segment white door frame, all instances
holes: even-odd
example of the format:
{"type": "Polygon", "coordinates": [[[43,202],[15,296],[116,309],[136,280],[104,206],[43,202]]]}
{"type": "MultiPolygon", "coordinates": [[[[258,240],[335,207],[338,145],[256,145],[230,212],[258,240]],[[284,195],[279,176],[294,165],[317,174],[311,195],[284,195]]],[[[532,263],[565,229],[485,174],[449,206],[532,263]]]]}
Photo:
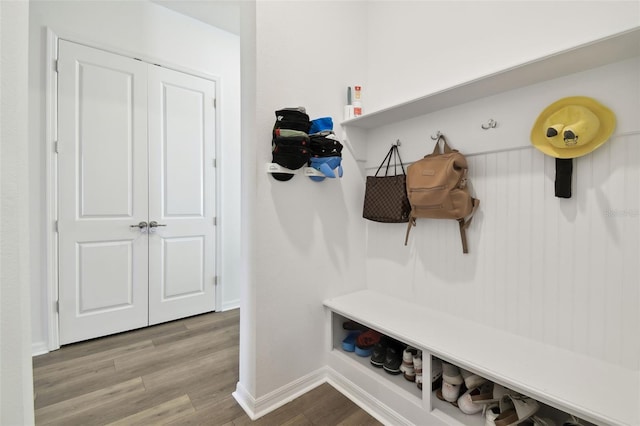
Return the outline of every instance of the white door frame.
{"type": "Polygon", "coordinates": [[[215,82],[217,104],[215,110],[215,155],[217,166],[215,170],[215,185],[217,229],[215,240],[215,257],[214,261],[216,270],[215,311],[222,311],[222,286],[218,267],[222,264],[220,260],[221,254],[221,224],[220,215],[221,209],[220,196],[221,192],[220,161],[220,145],[222,124],[220,110],[221,77],[166,63],[161,59],[134,52],[129,52],[119,47],[117,49],[81,40],[72,34],[66,34],[48,27],[46,45],[45,62],[48,66],[46,70],[45,117],[45,168],[46,188],[45,200],[46,206],[45,218],[46,222],[45,229],[46,236],[45,247],[46,302],[47,309],[46,316],[48,325],[47,334],[48,338],[47,347],[49,351],[60,349],[58,313],[58,265],[57,204],[58,191],[56,146],[57,140],[57,78],[56,61],[58,57],[58,40],[62,39],[90,47],[153,64],[215,82]]]}

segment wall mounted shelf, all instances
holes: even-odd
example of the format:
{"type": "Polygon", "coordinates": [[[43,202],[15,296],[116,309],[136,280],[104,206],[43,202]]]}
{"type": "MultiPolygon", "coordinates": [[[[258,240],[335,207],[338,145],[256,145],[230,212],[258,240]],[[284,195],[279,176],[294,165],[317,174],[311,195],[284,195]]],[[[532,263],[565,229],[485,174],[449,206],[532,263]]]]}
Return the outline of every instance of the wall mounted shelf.
{"type": "Polygon", "coordinates": [[[534,84],[638,56],[640,56],[640,27],[559,52],[528,62],[409,101],[343,121],[342,126],[369,129],[394,123],[423,115],[510,90],[534,84]]]}

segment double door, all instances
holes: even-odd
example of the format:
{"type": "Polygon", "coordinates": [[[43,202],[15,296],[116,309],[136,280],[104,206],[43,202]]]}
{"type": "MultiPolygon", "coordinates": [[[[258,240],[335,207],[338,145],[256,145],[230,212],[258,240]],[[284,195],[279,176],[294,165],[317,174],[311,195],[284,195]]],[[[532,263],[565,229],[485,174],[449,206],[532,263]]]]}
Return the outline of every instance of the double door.
{"type": "Polygon", "coordinates": [[[118,55],[62,40],[58,44],[58,213],[59,327],[60,343],[64,344],[133,329],[215,310],[215,82],[118,55]]]}

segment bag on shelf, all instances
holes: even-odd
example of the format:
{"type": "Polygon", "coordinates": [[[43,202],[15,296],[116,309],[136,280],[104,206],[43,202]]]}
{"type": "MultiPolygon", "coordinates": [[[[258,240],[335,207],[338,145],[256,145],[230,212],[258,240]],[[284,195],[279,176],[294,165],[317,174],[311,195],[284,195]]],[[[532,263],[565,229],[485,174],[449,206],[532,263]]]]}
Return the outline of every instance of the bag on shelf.
{"type": "Polygon", "coordinates": [[[407,193],[411,208],[410,216],[405,239],[406,246],[411,228],[416,225],[416,218],[453,219],[458,221],[462,243],[463,253],[468,253],[466,231],[480,202],[471,196],[467,181],[468,165],[465,156],[456,150],[450,148],[444,136],[440,135],[436,143],[433,153],[407,167],[407,193]],[[440,139],[443,143],[443,152],[440,151],[440,139]]]}
{"type": "Polygon", "coordinates": [[[397,144],[392,146],[377,170],[374,176],[367,176],[366,181],[363,211],[363,217],[371,221],[387,223],[404,223],[409,221],[410,206],[406,190],[406,174],[399,153],[397,144]],[[394,158],[394,175],[388,175],[392,155],[394,158]],[[385,176],[378,176],[379,172],[386,163],[385,176]],[[402,174],[398,175],[396,167],[399,162],[402,174]]]}

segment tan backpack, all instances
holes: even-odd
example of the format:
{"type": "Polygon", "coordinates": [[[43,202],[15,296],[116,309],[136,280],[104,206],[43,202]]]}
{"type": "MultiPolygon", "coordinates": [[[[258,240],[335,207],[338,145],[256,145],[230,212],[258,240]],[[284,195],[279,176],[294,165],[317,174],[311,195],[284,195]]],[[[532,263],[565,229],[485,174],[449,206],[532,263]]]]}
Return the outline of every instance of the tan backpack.
{"type": "Polygon", "coordinates": [[[468,253],[466,231],[471,221],[472,217],[481,202],[471,196],[467,183],[468,164],[466,158],[459,152],[450,148],[444,137],[440,135],[433,152],[422,159],[408,166],[406,180],[407,194],[411,207],[411,211],[405,241],[406,246],[411,228],[416,225],[416,218],[453,219],[458,221],[462,243],[463,253],[468,253]],[[444,152],[440,152],[440,140],[443,141],[444,152]]]}

